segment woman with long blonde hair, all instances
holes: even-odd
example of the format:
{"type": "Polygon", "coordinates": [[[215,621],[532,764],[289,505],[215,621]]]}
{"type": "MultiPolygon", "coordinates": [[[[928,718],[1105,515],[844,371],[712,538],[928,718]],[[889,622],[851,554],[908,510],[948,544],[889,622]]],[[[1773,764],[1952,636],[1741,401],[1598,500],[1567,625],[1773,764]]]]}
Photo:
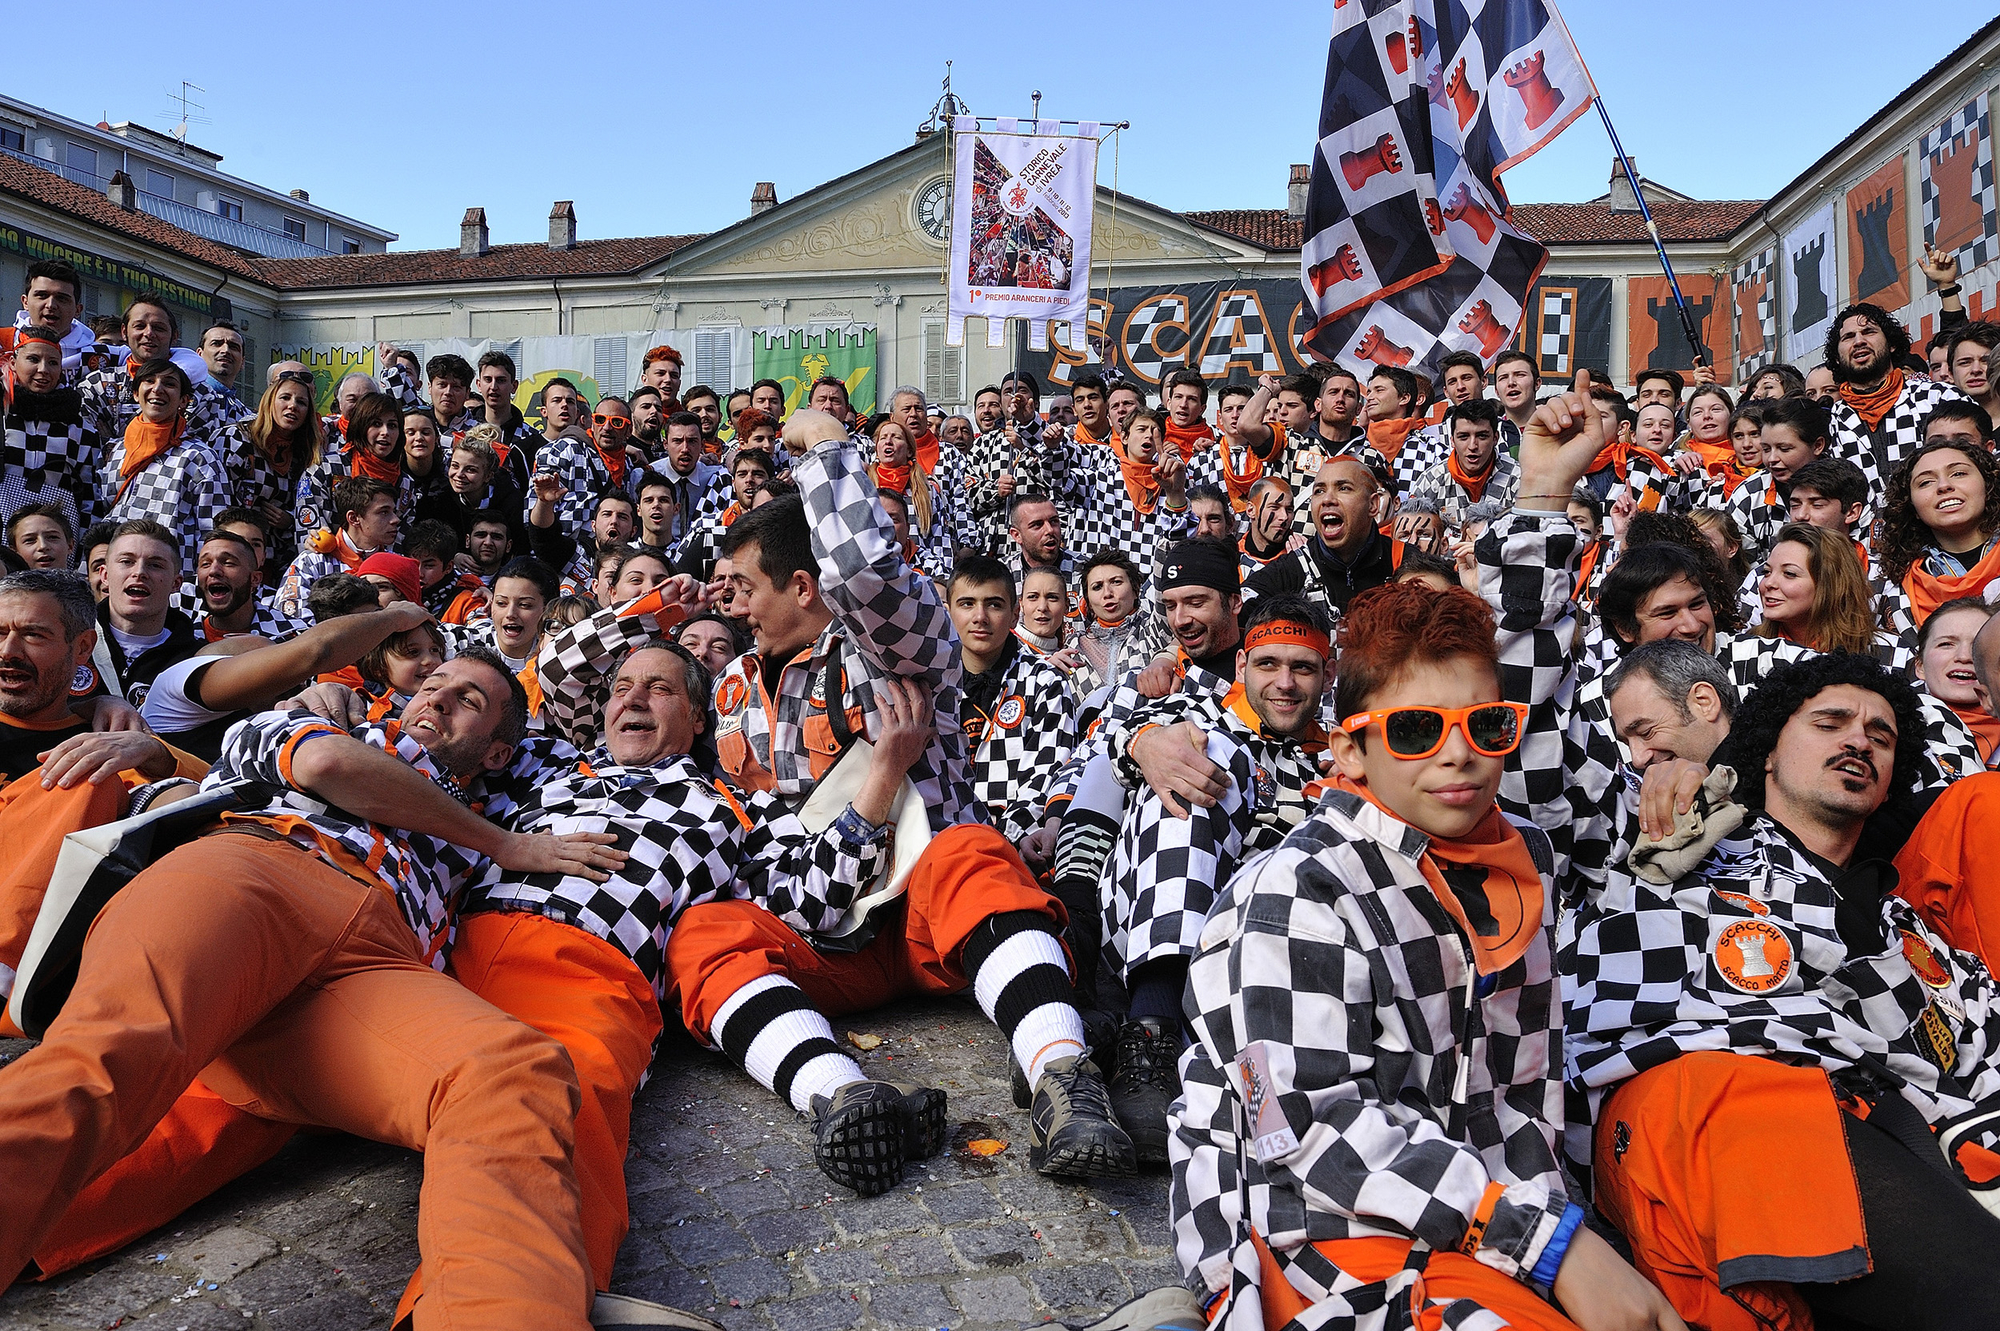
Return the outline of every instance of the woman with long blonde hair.
{"type": "Polygon", "coordinates": [[[317,407],[315,378],[308,370],[281,370],[264,393],[252,419],[236,428],[228,450],[227,464],[236,504],[262,510],[273,520],[271,528],[281,552],[290,552],[295,498],[300,479],[321,460],[324,444],[321,418],[317,407]]]}
{"type": "Polygon", "coordinates": [[[1878,627],[1866,574],[1851,540],[1842,533],[1795,521],[1782,527],[1771,550],[1758,594],[1763,618],[1758,630],[1760,636],[1782,638],[1818,651],[1872,654],[1894,669],[1907,669],[1915,658],[1899,638],[1878,627]]]}

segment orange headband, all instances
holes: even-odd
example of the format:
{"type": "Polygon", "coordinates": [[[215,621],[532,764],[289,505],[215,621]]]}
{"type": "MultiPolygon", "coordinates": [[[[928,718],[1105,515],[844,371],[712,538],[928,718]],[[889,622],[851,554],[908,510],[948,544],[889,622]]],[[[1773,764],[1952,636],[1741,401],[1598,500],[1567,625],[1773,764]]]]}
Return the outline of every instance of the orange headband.
{"type": "Polygon", "coordinates": [[[29,345],[38,344],[53,346],[60,352],[61,344],[54,340],[38,337],[21,337],[15,343],[16,350],[29,345]]]}
{"type": "Polygon", "coordinates": [[[1279,619],[1259,624],[1244,635],[1243,648],[1246,654],[1267,643],[1308,647],[1324,659],[1330,655],[1330,642],[1327,635],[1309,624],[1294,620],[1279,619]]]}

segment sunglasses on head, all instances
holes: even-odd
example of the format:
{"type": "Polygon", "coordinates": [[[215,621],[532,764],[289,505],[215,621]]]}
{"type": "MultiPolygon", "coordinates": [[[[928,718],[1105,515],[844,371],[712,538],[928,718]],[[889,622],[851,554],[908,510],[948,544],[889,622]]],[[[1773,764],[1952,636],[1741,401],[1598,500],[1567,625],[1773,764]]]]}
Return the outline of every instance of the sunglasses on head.
{"type": "Polygon", "coordinates": [[[315,385],[315,378],[311,373],[303,371],[287,371],[279,372],[274,384],[296,383],[311,387],[315,385]]]}
{"type": "Polygon", "coordinates": [[[1359,713],[1340,722],[1343,730],[1353,735],[1371,724],[1380,723],[1388,750],[1399,758],[1416,761],[1439,753],[1452,726],[1458,726],[1474,751],[1488,757],[1502,757],[1516,750],[1529,708],[1526,704],[1502,701],[1452,709],[1429,706],[1411,706],[1359,713]]]}

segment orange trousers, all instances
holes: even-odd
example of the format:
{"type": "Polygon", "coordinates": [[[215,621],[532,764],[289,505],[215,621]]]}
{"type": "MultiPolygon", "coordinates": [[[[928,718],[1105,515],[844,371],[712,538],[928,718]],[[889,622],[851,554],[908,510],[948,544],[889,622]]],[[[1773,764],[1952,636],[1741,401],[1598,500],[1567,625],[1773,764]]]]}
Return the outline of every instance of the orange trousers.
{"type": "MultiPolygon", "coordinates": [[[[122,781],[112,780],[101,784],[81,783],[76,788],[43,790],[39,768],[0,789],[0,851],[4,851],[4,863],[0,863],[0,975],[8,992],[46,892],[64,836],[71,832],[108,823],[125,816],[129,793],[122,781]]],[[[0,1010],[0,1035],[17,1037],[21,1034],[0,1010]]],[[[5,992],[0,992],[0,1009],[4,1009],[5,992]]]]}
{"type": "Polygon", "coordinates": [[[1931,806],[1894,862],[1899,878],[1896,894],[1906,900],[1953,948],[1980,956],[1991,972],[2000,960],[2000,869],[1989,870],[1977,862],[1987,845],[2000,844],[2000,772],[1983,772],[1964,777],[1948,786],[1931,806]]]}
{"type": "Polygon", "coordinates": [[[1811,1312],[1791,1281],[1831,1282],[1860,1276],[1871,1270],[1861,1205],[1838,1105],[1824,1072],[1726,1052],[1690,1053],[1639,1075],[1620,1088],[1603,1104],[1594,1139],[1595,1204],[1632,1242],[1634,1266],[1663,1290],[1685,1321],[1710,1331],[1802,1331],[1813,1326],[1811,1312]]]}
{"type": "MultiPolygon", "coordinates": [[[[1416,1331],[1444,1331],[1444,1315],[1452,1301],[1466,1300],[1502,1317],[1515,1331],[1578,1331],[1576,1324],[1526,1285],[1459,1252],[1433,1252],[1413,1293],[1412,1325],[1416,1331]]],[[[1324,1242],[1314,1246],[1341,1271],[1362,1281],[1377,1282],[1388,1280],[1406,1267],[1412,1242],[1400,1239],[1372,1237],[1324,1242]]],[[[1310,1304],[1289,1282],[1260,1237],[1254,1235],[1260,1258],[1260,1303],[1266,1328],[1284,1327],[1309,1309],[1310,1304]]],[[[1218,1298],[1210,1312],[1211,1321],[1219,1317],[1227,1302],[1218,1298]]]]}
{"type": "Polygon", "coordinates": [[[1066,918],[1060,903],[1040,889],[1016,850],[991,826],[964,823],[944,830],[928,844],[909,877],[904,897],[883,911],[881,929],[870,943],[855,953],[823,953],[772,913],[749,901],[716,902],[691,907],[680,916],[668,940],[667,963],[673,989],[668,997],[679,1004],[689,1033],[712,1045],[711,1023],[730,996],[755,979],[779,973],[797,985],[823,1014],[831,1016],[873,1008],[907,993],[955,993],[968,983],[961,961],[964,945],[981,922],[997,914],[1028,910],[1048,916],[1059,930],[1066,918]]]}
{"type": "Polygon", "coordinates": [[[578,1094],[570,1061],[561,1048],[424,965],[393,900],[294,847],[242,833],[210,835],[163,858],[104,908],[86,944],[75,990],[44,1041],[0,1075],[0,1175],[10,1204],[0,1210],[0,1277],[12,1279],[90,1181],[140,1144],[199,1074],[217,1097],[262,1119],[345,1131],[426,1154],[418,1224],[425,1298],[414,1310],[417,1328],[587,1327],[592,1293],[571,1159],[578,1094]]]}
{"type": "MultiPolygon", "coordinates": [[[[629,1224],[624,1172],[633,1095],[644,1076],[663,1023],[658,1000],[634,963],[615,947],[579,929],[544,917],[512,913],[481,913],[461,921],[447,970],[480,998],[565,1045],[583,1093],[575,1124],[574,1166],[580,1194],[584,1244],[596,1290],[605,1290],[629,1224]]],[[[232,1106],[197,1079],[141,1144],[85,1189],[33,1255],[42,1276],[51,1276],[117,1250],[173,1218],[275,1154],[294,1133],[295,1125],[267,1120],[232,1106]]],[[[420,1279],[413,1281],[407,1306],[421,1290],[420,1279]]]]}

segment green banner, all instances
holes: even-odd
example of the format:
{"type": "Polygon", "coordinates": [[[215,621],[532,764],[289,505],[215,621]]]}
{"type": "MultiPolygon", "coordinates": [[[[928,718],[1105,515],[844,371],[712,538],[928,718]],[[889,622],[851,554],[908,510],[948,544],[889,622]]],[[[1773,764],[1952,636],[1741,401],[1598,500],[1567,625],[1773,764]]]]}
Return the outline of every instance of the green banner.
{"type": "Polygon", "coordinates": [[[0,250],[21,255],[31,262],[43,260],[63,260],[77,268],[83,278],[114,285],[130,292],[162,298],[198,314],[207,315],[213,308],[212,294],[152,272],[138,265],[101,255],[10,225],[0,224],[0,250]]]}
{"type": "Polygon", "coordinates": [[[830,327],[815,335],[798,327],[775,334],[761,331],[754,333],[752,378],[775,380],[784,388],[786,415],[806,404],[812,382],[821,377],[834,374],[845,383],[851,407],[864,417],[876,411],[876,332],[872,329],[854,332],[830,327]]]}

